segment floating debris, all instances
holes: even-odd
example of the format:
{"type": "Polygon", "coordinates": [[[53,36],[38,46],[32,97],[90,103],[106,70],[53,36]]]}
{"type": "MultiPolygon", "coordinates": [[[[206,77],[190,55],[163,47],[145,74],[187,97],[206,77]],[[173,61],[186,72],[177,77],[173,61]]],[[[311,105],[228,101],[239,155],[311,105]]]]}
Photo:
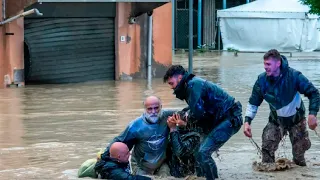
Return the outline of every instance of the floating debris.
{"type": "Polygon", "coordinates": [[[258,163],[257,161],[253,162],[252,167],[255,171],[263,171],[267,172],[274,171],[281,171],[285,170],[290,169],[297,166],[295,163],[290,160],[289,160],[286,158],[280,158],[274,163],[264,163],[260,162],[258,163]]]}
{"type": "Polygon", "coordinates": [[[320,166],[320,163],[313,163],[313,166],[320,166]]]}
{"type": "Polygon", "coordinates": [[[313,178],[317,177],[317,176],[306,174],[300,174],[304,177],[309,177],[313,178]]]}

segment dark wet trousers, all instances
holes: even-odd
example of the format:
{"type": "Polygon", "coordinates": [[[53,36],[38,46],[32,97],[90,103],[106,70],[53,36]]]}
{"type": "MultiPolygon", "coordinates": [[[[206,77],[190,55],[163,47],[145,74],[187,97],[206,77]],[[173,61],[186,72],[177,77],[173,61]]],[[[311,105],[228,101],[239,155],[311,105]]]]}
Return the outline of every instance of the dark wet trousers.
{"type": "Polygon", "coordinates": [[[205,137],[200,146],[199,150],[196,155],[196,167],[197,175],[200,176],[205,176],[207,180],[211,180],[217,178],[218,178],[218,176],[217,167],[215,162],[212,157],[212,154],[225,144],[231,137],[239,131],[242,125],[242,119],[241,115],[235,117],[233,116],[229,116],[216,127],[205,137]]]}
{"type": "Polygon", "coordinates": [[[301,165],[305,164],[304,153],[311,147],[311,143],[310,140],[308,136],[308,132],[306,128],[306,119],[302,120],[302,121],[290,128],[284,128],[271,122],[269,122],[265,128],[264,128],[262,136],[262,162],[268,163],[272,163],[275,162],[275,153],[278,148],[279,144],[281,140],[288,131],[289,133],[290,140],[292,144],[292,149],[293,159],[296,164],[301,165]]]}

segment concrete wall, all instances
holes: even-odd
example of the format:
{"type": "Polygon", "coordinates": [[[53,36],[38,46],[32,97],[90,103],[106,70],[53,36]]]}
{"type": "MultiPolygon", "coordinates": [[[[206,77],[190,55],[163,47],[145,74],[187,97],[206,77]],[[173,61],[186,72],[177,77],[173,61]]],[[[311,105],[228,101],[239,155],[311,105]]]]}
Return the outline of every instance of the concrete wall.
{"type": "MultiPolygon", "coordinates": [[[[5,34],[4,36],[5,31],[4,26],[0,26],[0,88],[3,87],[4,82],[4,78],[3,78],[5,74],[6,66],[4,59],[5,57],[5,34]]],[[[0,21],[4,20],[3,19],[2,14],[2,0],[0,0],[0,21]]]]}
{"type": "MultiPolygon", "coordinates": [[[[153,39],[154,55],[153,57],[155,61],[158,65],[163,65],[168,66],[172,64],[172,7],[171,3],[168,3],[154,10],[153,17],[153,39]]],[[[159,73],[162,74],[162,72],[159,73]]]]}
{"type": "MultiPolygon", "coordinates": [[[[24,69],[24,21],[23,17],[18,19],[6,25],[6,31],[7,33],[11,33],[14,35],[6,35],[6,56],[8,64],[8,70],[7,74],[10,76],[12,81],[14,76],[13,75],[14,69],[24,69]]],[[[24,85],[24,82],[20,83],[19,81],[19,84],[24,85]]],[[[23,11],[19,12],[20,13],[23,11]]]]}
{"type": "MultiPolygon", "coordinates": [[[[4,87],[14,81],[13,76],[14,69],[24,69],[24,49],[23,45],[24,41],[24,24],[23,17],[7,24],[0,26],[0,88],[4,87]],[[7,34],[11,34],[13,35],[5,35],[7,34]]],[[[7,18],[17,14],[23,12],[21,9],[19,12],[17,7],[23,7],[22,2],[28,2],[26,1],[10,1],[6,0],[6,14],[7,18]]],[[[0,11],[1,21],[3,20],[2,13],[2,0],[0,0],[0,11]]],[[[24,81],[19,84],[24,85],[24,81]]]]}
{"type": "Polygon", "coordinates": [[[17,14],[26,7],[38,1],[36,0],[6,0],[6,17],[11,17],[17,14]]]}
{"type": "MultiPolygon", "coordinates": [[[[116,79],[125,80],[135,78],[147,78],[147,58],[148,24],[148,16],[145,14],[137,17],[136,24],[129,24],[128,19],[130,16],[130,11],[127,11],[132,8],[131,3],[117,3],[117,12],[116,21],[118,30],[116,36],[116,79]],[[120,41],[121,36],[125,36],[127,41],[123,42],[120,41]]],[[[168,65],[172,65],[172,53],[171,36],[172,38],[171,29],[172,26],[171,21],[171,2],[155,9],[153,13],[153,48],[152,67],[153,77],[162,77],[166,70],[168,65]]]]}
{"type": "Polygon", "coordinates": [[[128,11],[131,7],[131,3],[117,3],[116,20],[116,39],[115,37],[116,45],[116,75],[116,79],[123,79],[130,78],[132,74],[139,71],[140,63],[139,59],[141,55],[140,38],[140,34],[141,28],[139,24],[140,18],[137,18],[137,24],[129,24],[128,19],[130,16],[130,11],[128,11]],[[120,42],[121,36],[125,36],[125,42],[120,42]]]}

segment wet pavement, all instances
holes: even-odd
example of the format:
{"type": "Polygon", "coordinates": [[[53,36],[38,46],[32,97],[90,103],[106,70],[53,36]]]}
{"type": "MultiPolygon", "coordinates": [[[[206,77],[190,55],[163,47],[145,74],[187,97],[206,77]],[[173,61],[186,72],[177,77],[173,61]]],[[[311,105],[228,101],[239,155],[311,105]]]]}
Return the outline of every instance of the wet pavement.
{"type": "MultiPolygon", "coordinates": [[[[95,157],[97,152],[102,148],[115,136],[121,132],[130,121],[140,115],[143,111],[142,101],[146,96],[154,94],[162,99],[164,108],[180,109],[186,106],[184,102],[176,99],[167,85],[162,83],[162,79],[154,79],[150,85],[144,80],[135,80],[131,82],[102,82],[59,85],[34,85],[16,89],[0,89],[0,179],[77,179],[77,170],[83,161],[95,157]]],[[[250,142],[243,134],[242,130],[220,149],[219,158],[215,158],[219,169],[220,179],[280,179],[284,180],[295,179],[320,179],[320,166],[315,165],[320,162],[320,139],[313,131],[309,131],[312,143],[311,149],[306,153],[307,167],[300,167],[284,172],[261,173],[253,171],[251,166],[253,161],[259,160],[257,152],[250,142]]],[[[197,55],[194,59],[194,73],[218,84],[242,103],[244,111],[251,92],[252,87],[257,77],[263,70],[262,58],[263,54],[239,54],[235,56],[231,53],[205,53],[197,55]]],[[[300,71],[319,88],[320,84],[320,53],[294,53],[292,58],[289,57],[289,65],[300,71]]],[[[267,104],[263,102],[252,125],[254,139],[260,146],[262,129],[266,124],[269,111],[267,104]]],[[[280,147],[277,156],[282,157],[292,158],[289,137],[280,147]]],[[[175,55],[174,64],[181,64],[187,68],[188,59],[186,54],[175,55]]],[[[308,108],[308,100],[304,98],[305,104],[308,108]]]]}

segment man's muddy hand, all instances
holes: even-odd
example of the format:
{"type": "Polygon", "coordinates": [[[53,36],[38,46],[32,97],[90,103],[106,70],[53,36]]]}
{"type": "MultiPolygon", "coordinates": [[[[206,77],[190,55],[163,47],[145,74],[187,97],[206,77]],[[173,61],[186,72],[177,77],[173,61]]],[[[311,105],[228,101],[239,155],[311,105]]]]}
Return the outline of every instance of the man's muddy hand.
{"type": "Polygon", "coordinates": [[[308,123],[309,127],[311,130],[315,130],[315,129],[317,126],[317,119],[315,115],[311,115],[311,113],[308,117],[308,123]]]}
{"type": "Polygon", "coordinates": [[[246,136],[250,138],[252,137],[251,128],[251,127],[247,121],[244,125],[244,132],[245,136],[246,136]]]}

